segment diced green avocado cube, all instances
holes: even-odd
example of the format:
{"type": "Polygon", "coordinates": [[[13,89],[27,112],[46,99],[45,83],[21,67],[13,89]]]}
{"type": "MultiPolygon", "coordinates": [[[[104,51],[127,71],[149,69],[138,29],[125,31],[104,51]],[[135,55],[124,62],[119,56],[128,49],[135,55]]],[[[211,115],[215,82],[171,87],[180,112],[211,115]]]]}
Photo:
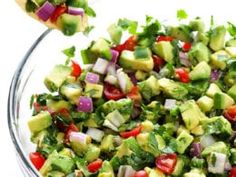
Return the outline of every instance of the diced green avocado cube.
{"type": "Polygon", "coordinates": [[[214,66],[216,68],[218,68],[222,70],[224,70],[226,67],[226,62],[230,57],[230,56],[226,51],[222,50],[219,51],[214,53],[210,56],[210,61],[213,67],[214,66]]]}
{"type": "Polygon", "coordinates": [[[135,77],[138,81],[142,81],[146,79],[148,75],[149,74],[145,72],[140,70],[137,70],[135,73],[135,77]]]}
{"type": "Polygon", "coordinates": [[[52,118],[49,112],[45,111],[43,111],[36,115],[31,118],[28,122],[28,126],[31,132],[31,133],[35,133],[43,130],[47,128],[52,125],[52,118]]]}
{"type": "Polygon", "coordinates": [[[196,157],[193,157],[191,160],[191,168],[195,168],[202,169],[204,168],[206,164],[205,163],[205,159],[196,157]]]}
{"type": "Polygon", "coordinates": [[[177,160],[174,170],[172,173],[173,176],[180,176],[182,173],[185,165],[184,160],[180,157],[178,157],[177,160]]]}
{"type": "Polygon", "coordinates": [[[197,100],[197,103],[200,108],[203,112],[208,112],[213,108],[214,104],[214,100],[211,98],[207,96],[203,96],[197,100]]]}
{"type": "Polygon", "coordinates": [[[236,84],[236,71],[232,70],[234,71],[231,71],[227,72],[227,73],[224,78],[224,82],[229,86],[231,87],[232,86],[235,84],[236,84]]]}
{"type": "Polygon", "coordinates": [[[206,176],[203,171],[202,171],[199,169],[193,169],[189,172],[184,174],[183,177],[206,177],[206,176]]]}
{"type": "Polygon", "coordinates": [[[230,160],[231,164],[236,165],[236,148],[232,148],[231,150],[230,148],[230,155],[231,153],[230,160]]]}
{"type": "Polygon", "coordinates": [[[49,171],[51,172],[47,173],[46,177],[65,177],[65,174],[61,172],[57,171],[49,171]]]}
{"type": "Polygon", "coordinates": [[[235,102],[236,100],[236,84],[234,85],[228,90],[227,94],[233,98],[235,102]]]}
{"type": "Polygon", "coordinates": [[[53,167],[65,173],[66,174],[68,174],[72,172],[74,168],[74,164],[75,166],[73,159],[66,156],[60,155],[53,157],[51,164],[53,167]]]}
{"type": "Polygon", "coordinates": [[[85,90],[85,94],[90,97],[95,98],[101,98],[103,94],[103,93],[104,86],[103,85],[88,83],[86,83],[85,90]]]}
{"type": "Polygon", "coordinates": [[[143,58],[136,58],[134,53],[135,52],[126,50],[122,51],[122,52],[120,56],[119,61],[120,66],[126,69],[140,70],[148,72],[152,70],[154,66],[154,65],[150,50],[148,48],[148,56],[143,58]]]}
{"type": "Polygon", "coordinates": [[[100,170],[99,171],[98,177],[115,177],[115,175],[113,169],[111,165],[108,161],[104,161],[100,170]]]}
{"type": "Polygon", "coordinates": [[[201,154],[203,157],[208,157],[206,156],[210,155],[211,152],[215,152],[222,153],[227,155],[229,152],[229,150],[227,146],[224,142],[220,141],[218,142],[217,142],[207,147],[203,150],[201,154]]]}
{"type": "Polygon", "coordinates": [[[162,171],[157,168],[152,169],[148,167],[145,167],[144,171],[145,169],[146,173],[147,171],[148,177],[165,177],[165,175],[162,171]]]}
{"type": "Polygon", "coordinates": [[[207,158],[208,166],[208,170],[210,173],[217,174],[223,174],[224,172],[224,167],[225,169],[224,164],[225,164],[227,159],[226,155],[221,153],[215,152],[211,152],[209,156],[207,158]]]}
{"type": "Polygon", "coordinates": [[[224,48],[225,37],[226,33],[226,28],[223,26],[217,26],[217,27],[213,29],[210,35],[210,41],[209,45],[212,50],[217,51],[222,49],[223,48],[224,48]]]}
{"type": "Polygon", "coordinates": [[[72,70],[71,67],[63,65],[56,65],[53,69],[46,77],[44,80],[45,87],[46,86],[49,90],[49,91],[53,92],[58,90],[58,89],[63,83],[70,74],[72,70]]]}
{"type": "Polygon", "coordinates": [[[59,153],[60,155],[70,157],[68,158],[72,158],[74,154],[73,155],[73,151],[69,148],[63,148],[59,153]]]}
{"type": "Polygon", "coordinates": [[[209,38],[207,34],[207,33],[198,32],[196,37],[196,41],[201,43],[207,46],[209,42],[209,38]]]}
{"type": "Polygon", "coordinates": [[[133,86],[133,83],[128,75],[128,74],[123,71],[123,68],[121,68],[117,70],[117,76],[119,83],[121,89],[123,93],[129,93],[131,90],[133,86]]]}
{"type": "Polygon", "coordinates": [[[228,95],[224,93],[216,93],[214,96],[214,108],[217,109],[225,109],[234,104],[234,102],[233,98],[232,98],[228,95]]]}
{"type": "Polygon", "coordinates": [[[176,140],[177,140],[177,152],[181,154],[183,154],[188,147],[192,142],[194,138],[192,138],[194,137],[185,131],[182,131],[179,136],[178,136],[176,140]]]}
{"type": "Polygon", "coordinates": [[[207,47],[207,46],[200,42],[199,42],[195,44],[188,53],[188,56],[191,61],[194,65],[198,64],[198,63],[203,61],[208,62],[209,60],[210,53],[208,48],[207,47]]]}
{"type": "Polygon", "coordinates": [[[231,57],[236,57],[236,47],[227,47],[225,48],[226,52],[228,52],[231,57]]]}
{"type": "Polygon", "coordinates": [[[105,40],[106,39],[100,38],[94,42],[93,43],[90,49],[91,52],[102,58],[104,58],[108,60],[111,60],[112,56],[112,51],[111,53],[110,44],[105,40]]]}
{"type": "Polygon", "coordinates": [[[107,30],[113,43],[118,44],[119,44],[122,36],[122,29],[121,27],[116,25],[117,24],[111,24],[108,28],[107,30]]]}
{"type": "Polygon", "coordinates": [[[167,27],[167,34],[175,38],[176,39],[178,39],[183,42],[191,42],[192,40],[191,32],[191,28],[187,25],[186,25],[180,24],[182,25],[176,26],[172,27],[174,26],[167,27]]]}
{"type": "Polygon", "coordinates": [[[80,156],[86,154],[87,151],[91,143],[91,137],[89,136],[86,137],[86,141],[85,143],[77,141],[71,141],[70,144],[72,149],[76,154],[80,156]]]}
{"type": "Polygon", "coordinates": [[[166,62],[170,63],[174,63],[173,58],[174,60],[174,48],[171,43],[172,42],[166,41],[159,41],[161,42],[156,42],[154,43],[152,48],[153,48],[154,53],[163,58],[166,62]]]}
{"type": "Polygon", "coordinates": [[[202,19],[198,18],[196,18],[192,20],[189,22],[189,25],[193,31],[204,32],[205,28],[205,25],[202,19]]]}
{"type": "Polygon", "coordinates": [[[97,147],[97,146],[90,144],[92,145],[89,145],[88,149],[85,155],[85,159],[87,162],[91,162],[99,158],[100,154],[100,150],[101,152],[100,148],[97,147]]]}
{"type": "Polygon", "coordinates": [[[146,120],[141,123],[142,127],[142,132],[152,132],[154,128],[154,124],[150,121],[148,120],[146,120]]]}
{"type": "Polygon", "coordinates": [[[64,34],[68,36],[71,36],[82,29],[81,27],[82,23],[82,17],[79,15],[73,15],[65,13],[61,15],[60,15],[57,20],[57,23],[59,27],[63,33],[64,34]]]}
{"type": "Polygon", "coordinates": [[[194,80],[208,79],[210,78],[211,72],[211,67],[206,63],[208,62],[203,61],[201,62],[195,66],[191,72],[189,73],[190,79],[196,81],[194,80]]]}
{"type": "Polygon", "coordinates": [[[34,0],[34,1],[38,6],[42,6],[46,1],[47,0],[34,0]]]}
{"type": "Polygon", "coordinates": [[[202,126],[203,125],[199,125],[191,130],[191,134],[194,134],[195,136],[199,136],[204,134],[205,132],[202,126]]]}
{"type": "Polygon", "coordinates": [[[70,102],[75,104],[75,102],[76,104],[80,95],[81,97],[82,92],[82,88],[77,84],[63,84],[60,88],[60,94],[61,94],[67,98],[70,102]]]}
{"type": "Polygon", "coordinates": [[[142,95],[144,99],[149,100],[154,96],[159,95],[160,91],[160,89],[158,81],[154,76],[150,76],[149,78],[141,82],[138,82],[138,86],[142,95]]]}
{"type": "Polygon", "coordinates": [[[114,148],[113,140],[114,136],[112,135],[108,135],[104,137],[101,142],[100,148],[102,152],[110,152],[110,151],[114,150],[115,146],[114,148]]]}
{"type": "Polygon", "coordinates": [[[211,83],[207,91],[206,90],[206,95],[212,98],[213,98],[216,93],[222,93],[221,89],[214,83],[211,83]]]}
{"type": "Polygon", "coordinates": [[[236,47],[236,39],[231,39],[227,41],[226,44],[227,47],[236,47]]]}
{"type": "Polygon", "coordinates": [[[60,110],[65,108],[69,110],[71,105],[70,104],[70,103],[64,100],[55,101],[53,100],[47,100],[47,107],[51,110],[57,112],[60,110]]]}
{"type": "Polygon", "coordinates": [[[181,83],[175,82],[172,80],[165,78],[161,78],[163,79],[158,80],[160,88],[160,90],[164,92],[164,93],[172,98],[174,98],[178,100],[180,100],[184,98],[188,93],[188,91],[181,83]]]}
{"type": "Polygon", "coordinates": [[[114,111],[108,114],[105,118],[105,119],[109,120],[112,124],[118,128],[124,123],[126,122],[126,121],[123,117],[118,110],[114,110],[114,111]]]}
{"type": "Polygon", "coordinates": [[[180,106],[180,111],[184,122],[187,129],[190,130],[191,130],[198,126],[200,121],[205,119],[206,117],[201,111],[197,104],[196,104],[194,100],[189,100],[180,106]]]}

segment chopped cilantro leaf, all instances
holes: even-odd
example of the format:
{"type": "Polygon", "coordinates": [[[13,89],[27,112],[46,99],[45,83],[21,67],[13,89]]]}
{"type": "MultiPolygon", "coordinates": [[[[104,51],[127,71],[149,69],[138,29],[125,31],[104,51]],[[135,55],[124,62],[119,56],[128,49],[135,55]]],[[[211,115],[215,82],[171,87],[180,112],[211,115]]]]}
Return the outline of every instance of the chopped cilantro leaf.
{"type": "Polygon", "coordinates": [[[65,49],[62,51],[67,57],[67,60],[65,61],[65,65],[68,65],[71,58],[73,58],[75,55],[75,50],[76,50],[75,46],[72,46],[72,47],[65,49]]]}
{"type": "Polygon", "coordinates": [[[85,12],[88,16],[92,17],[96,17],[96,13],[95,12],[91,7],[87,6],[85,9],[85,12]]]}
{"type": "Polygon", "coordinates": [[[88,36],[90,32],[94,29],[94,26],[87,26],[83,32],[84,35],[87,36],[88,36]]]}
{"type": "Polygon", "coordinates": [[[181,9],[177,11],[177,19],[180,20],[187,19],[188,17],[188,15],[185,10],[181,9]]]}
{"type": "Polygon", "coordinates": [[[137,21],[133,21],[125,18],[123,19],[119,19],[118,23],[118,27],[119,26],[124,30],[129,30],[127,31],[131,34],[136,34],[138,23],[137,21]]]}
{"type": "Polygon", "coordinates": [[[37,7],[37,5],[31,0],[27,0],[25,7],[27,12],[35,12],[35,11],[37,7]]]}
{"type": "Polygon", "coordinates": [[[227,29],[229,33],[232,37],[236,37],[236,26],[230,22],[228,22],[228,28],[227,29]]]}

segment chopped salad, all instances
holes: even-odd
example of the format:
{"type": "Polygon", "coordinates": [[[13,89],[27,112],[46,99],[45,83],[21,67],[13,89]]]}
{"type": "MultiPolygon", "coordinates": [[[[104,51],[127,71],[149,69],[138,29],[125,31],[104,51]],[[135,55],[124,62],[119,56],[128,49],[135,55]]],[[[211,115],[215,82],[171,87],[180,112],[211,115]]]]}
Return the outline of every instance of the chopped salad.
{"type": "Polygon", "coordinates": [[[108,177],[165,177],[176,176],[191,177],[236,176],[236,141],[235,137],[236,109],[236,28],[231,22],[227,25],[216,25],[211,22],[210,29],[206,28],[202,19],[197,18],[176,26],[168,26],[147,15],[146,22],[140,29],[136,21],[121,19],[107,28],[111,39],[100,38],[91,42],[87,49],[81,50],[81,55],[85,67],[81,67],[74,59],[75,47],[69,48],[63,51],[68,57],[65,64],[57,64],[45,78],[44,83],[50,92],[32,95],[31,104],[33,111],[33,116],[27,123],[32,134],[31,141],[37,145],[36,151],[29,154],[30,160],[43,177],[85,177],[89,176],[108,177]],[[122,37],[124,33],[129,33],[130,37],[122,43],[122,37]]]}

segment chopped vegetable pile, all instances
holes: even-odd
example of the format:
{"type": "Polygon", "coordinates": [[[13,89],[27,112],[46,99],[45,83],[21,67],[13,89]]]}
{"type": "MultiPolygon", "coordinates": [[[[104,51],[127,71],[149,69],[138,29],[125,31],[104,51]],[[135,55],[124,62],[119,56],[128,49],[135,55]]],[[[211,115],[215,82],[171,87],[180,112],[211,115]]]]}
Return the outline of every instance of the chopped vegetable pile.
{"type": "MultiPolygon", "coordinates": [[[[65,64],[57,64],[46,77],[44,83],[50,92],[32,95],[31,104],[33,111],[33,117],[27,122],[32,135],[31,141],[37,145],[36,151],[30,154],[30,158],[35,167],[44,177],[80,177],[84,176],[113,177],[155,177],[176,176],[191,177],[236,176],[236,141],[235,137],[236,123],[236,27],[232,24],[216,26],[211,19],[210,29],[206,29],[204,22],[199,17],[177,26],[167,26],[160,24],[158,20],[147,15],[146,24],[140,27],[136,21],[121,19],[107,28],[111,39],[100,38],[92,42],[88,47],[80,52],[85,65],[90,64],[83,68],[74,60],[75,46],[63,51],[68,57],[65,64]],[[122,35],[129,32],[130,37],[123,42],[122,35]]],[[[187,18],[187,14],[182,10],[177,13],[179,20],[187,18]]]]}

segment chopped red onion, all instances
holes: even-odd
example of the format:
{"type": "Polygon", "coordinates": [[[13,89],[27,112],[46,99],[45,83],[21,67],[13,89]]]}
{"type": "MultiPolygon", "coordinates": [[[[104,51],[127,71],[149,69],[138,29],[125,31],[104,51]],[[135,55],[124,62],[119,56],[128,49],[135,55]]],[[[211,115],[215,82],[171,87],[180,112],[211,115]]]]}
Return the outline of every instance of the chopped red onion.
{"type": "Polygon", "coordinates": [[[104,135],[104,132],[98,129],[94,128],[88,128],[87,132],[85,133],[90,136],[91,136],[92,139],[98,142],[100,142],[102,139],[104,135]]]}
{"type": "Polygon", "coordinates": [[[36,14],[41,20],[46,21],[50,18],[54,11],[55,11],[56,7],[53,6],[50,2],[46,1],[36,12],[36,14]]]}
{"type": "Polygon", "coordinates": [[[138,82],[135,76],[135,73],[131,72],[133,73],[128,73],[128,77],[129,76],[131,80],[134,85],[137,85],[137,81],[138,82]]]}
{"type": "Polygon", "coordinates": [[[92,112],[93,110],[93,103],[91,98],[89,97],[84,96],[80,96],[78,105],[77,110],[83,112],[92,112]]]}
{"type": "Polygon", "coordinates": [[[69,6],[68,9],[68,13],[72,15],[78,15],[83,16],[84,14],[84,9],[83,8],[73,7],[69,6]]]}
{"type": "Polygon", "coordinates": [[[164,106],[166,110],[167,109],[170,110],[176,107],[176,100],[174,99],[166,99],[165,102],[164,106]]]}
{"type": "Polygon", "coordinates": [[[80,132],[71,132],[69,138],[70,142],[78,142],[82,144],[86,144],[88,135],[85,134],[80,132]]]}
{"type": "Polygon", "coordinates": [[[111,75],[116,76],[116,65],[114,63],[110,62],[107,68],[107,73],[111,75]]]}
{"type": "Polygon", "coordinates": [[[91,72],[88,72],[86,75],[85,81],[86,81],[93,84],[97,84],[99,81],[99,75],[91,72]]]}
{"type": "Polygon", "coordinates": [[[101,58],[98,58],[94,66],[93,67],[93,71],[94,71],[100,74],[105,74],[107,70],[107,68],[109,64],[110,63],[106,60],[101,58]]]}
{"type": "Polygon", "coordinates": [[[215,69],[211,71],[211,82],[213,82],[219,79],[221,73],[219,72],[221,71],[219,71],[215,69]]]}
{"type": "Polygon", "coordinates": [[[119,56],[119,52],[115,50],[111,49],[112,57],[111,62],[113,63],[117,63],[117,61],[119,56]]]}
{"type": "Polygon", "coordinates": [[[191,65],[191,63],[188,58],[187,54],[183,52],[179,52],[180,63],[187,67],[190,67],[191,65]]]}
{"type": "Polygon", "coordinates": [[[201,154],[202,148],[200,143],[195,142],[191,144],[190,155],[193,156],[199,157],[201,154]]]}

